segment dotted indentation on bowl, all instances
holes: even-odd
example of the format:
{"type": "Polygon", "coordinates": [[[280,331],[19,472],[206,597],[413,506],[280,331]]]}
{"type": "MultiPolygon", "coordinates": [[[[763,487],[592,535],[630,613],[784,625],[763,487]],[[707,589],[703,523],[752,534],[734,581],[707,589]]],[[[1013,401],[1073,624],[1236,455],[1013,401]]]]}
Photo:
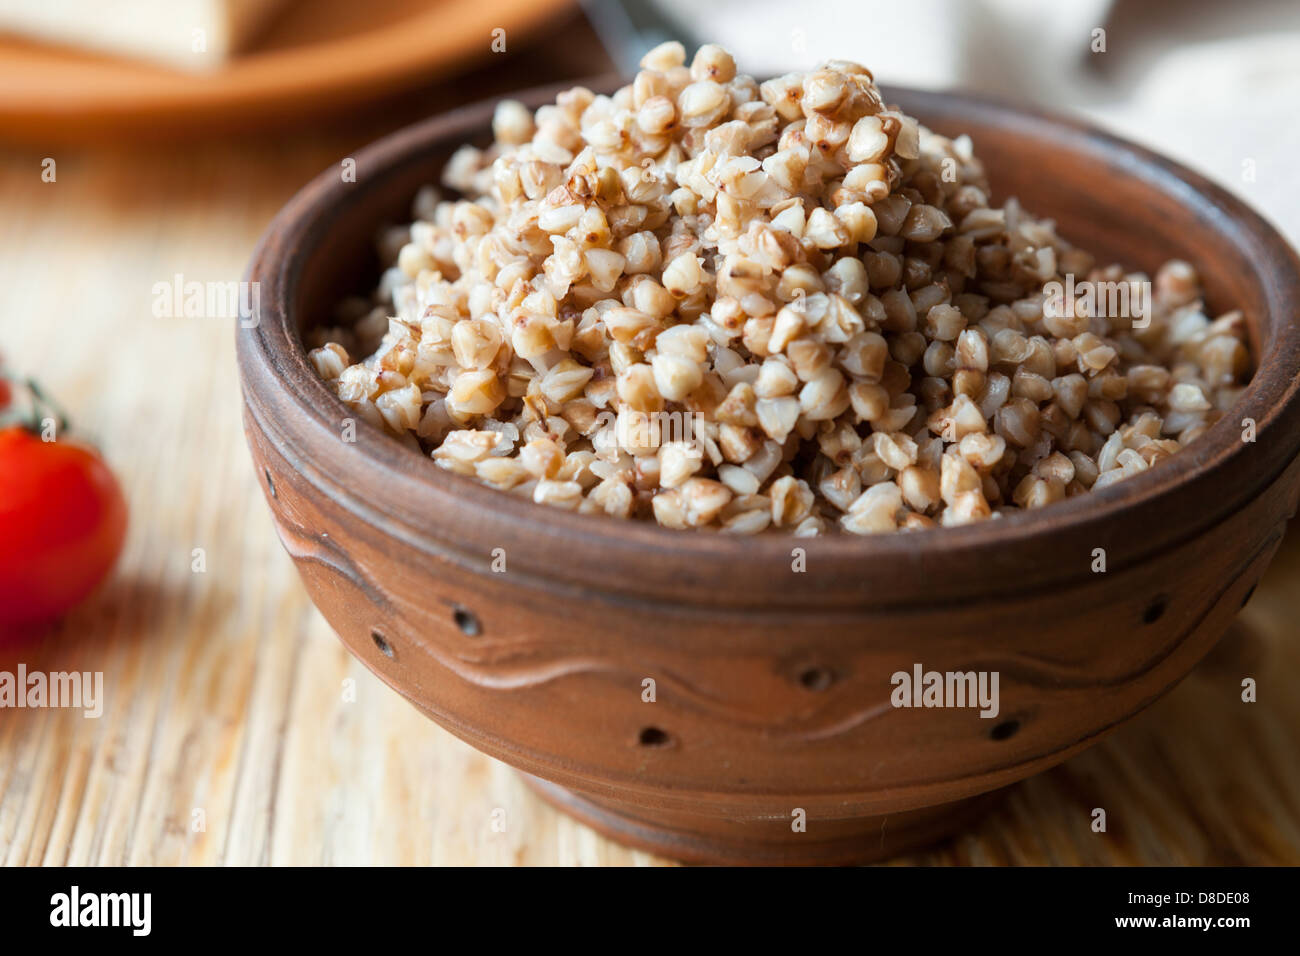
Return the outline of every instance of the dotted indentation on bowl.
{"type": "Polygon", "coordinates": [[[818,666],[812,666],[801,671],[798,677],[800,685],[810,691],[818,692],[826,690],[835,680],[835,674],[830,668],[818,666]]]}
{"type": "Polygon", "coordinates": [[[459,606],[454,608],[453,618],[459,630],[467,636],[474,637],[480,636],[483,631],[481,623],[475,614],[467,609],[459,606]]]}
{"type": "Polygon", "coordinates": [[[1143,613],[1143,624],[1153,624],[1161,618],[1167,609],[1167,599],[1163,596],[1157,596],[1150,601],[1143,613]]]}
{"type": "Polygon", "coordinates": [[[638,735],[638,744],[643,747],[658,748],[668,746],[671,742],[671,736],[665,731],[655,726],[648,726],[641,729],[638,735]]]}
{"type": "Polygon", "coordinates": [[[384,634],[377,629],[372,629],[371,634],[371,638],[378,650],[385,656],[391,659],[395,659],[396,655],[395,651],[391,643],[384,634]]]}
{"type": "Polygon", "coordinates": [[[1009,719],[994,726],[989,733],[990,738],[995,741],[1001,741],[1009,739],[1017,733],[1020,728],[1020,724],[1019,720],[1013,719],[1009,719]]]}

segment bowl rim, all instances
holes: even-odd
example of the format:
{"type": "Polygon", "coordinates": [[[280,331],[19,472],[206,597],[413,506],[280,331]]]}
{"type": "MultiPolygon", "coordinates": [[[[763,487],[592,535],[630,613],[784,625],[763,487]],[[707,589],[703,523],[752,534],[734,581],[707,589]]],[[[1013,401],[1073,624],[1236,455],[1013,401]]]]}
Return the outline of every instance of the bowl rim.
{"type": "MultiPolygon", "coordinates": [[[[952,570],[967,561],[1005,563],[1000,555],[1048,535],[1106,542],[1106,528],[1164,501],[1164,515],[1186,511],[1194,492],[1205,492],[1194,521],[1176,529],[1154,520],[1151,546],[1121,556],[1127,565],[1223,520],[1280,476],[1300,451],[1300,330],[1292,303],[1300,302],[1300,259],[1278,232],[1243,201],[1173,160],[1074,118],[965,92],[920,91],[885,84],[886,98],[923,119],[959,108],[964,116],[1037,138],[1050,131],[1060,147],[1100,155],[1157,189],[1198,204],[1216,227],[1249,249],[1274,319],[1256,339],[1256,371],[1232,410],[1187,448],[1147,472],[1037,511],[1020,511],[973,525],[869,536],[832,533],[804,539],[776,532],[744,537],[709,531],[680,532],[649,521],[619,520],[541,505],[434,466],[423,456],[361,419],[349,452],[324,462],[305,452],[302,428],[337,443],[338,414],[350,411],[315,374],[299,334],[294,307],[298,279],[308,257],[345,206],[366,201],[366,184],[406,164],[425,161],[487,133],[496,98],[407,125],[354,153],[357,181],[344,184],[336,167],[329,167],[296,193],[269,225],[251,257],[245,279],[261,284],[255,320],[237,328],[238,359],[245,404],[259,426],[271,432],[293,467],[322,487],[333,486],[357,515],[422,548],[486,568],[488,558],[456,541],[468,529],[511,529],[513,541],[529,535],[548,543],[552,565],[529,566],[529,572],[584,585],[555,555],[570,546],[673,564],[661,577],[683,580],[708,563],[738,559],[789,566],[794,548],[803,549],[808,561],[825,561],[862,578],[859,600],[877,571],[890,581],[899,573],[952,570]],[[395,488],[385,501],[350,493],[357,478],[382,474],[395,488]],[[1256,442],[1241,441],[1239,417],[1256,420],[1256,442]],[[480,517],[443,520],[452,501],[480,517]],[[283,420],[297,411],[300,423],[283,420]]],[[[1078,570],[1037,568],[1010,589],[1081,577],[1078,570]]],[[[537,106],[582,80],[532,88],[512,97],[537,106]]],[[[772,606],[795,606],[788,595],[751,595],[749,599],[772,606]]],[[[630,579],[619,589],[631,595],[663,591],[630,579]]],[[[607,76],[585,81],[593,90],[610,89],[613,79],[607,76]]]]}

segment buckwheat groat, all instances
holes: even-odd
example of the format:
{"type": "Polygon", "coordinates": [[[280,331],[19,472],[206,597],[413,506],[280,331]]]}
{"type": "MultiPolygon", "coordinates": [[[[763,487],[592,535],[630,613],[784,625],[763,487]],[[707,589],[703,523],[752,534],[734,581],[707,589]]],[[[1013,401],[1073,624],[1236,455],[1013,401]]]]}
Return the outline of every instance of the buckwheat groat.
{"type": "Polygon", "coordinates": [[[577,87],[532,114],[516,102],[498,105],[490,149],[463,148],[447,164],[443,181],[462,198],[442,199],[430,188],[416,198],[414,224],[381,239],[388,268],[372,302],[348,302],[311,356],[320,374],[356,413],[432,456],[434,464],[546,505],[750,535],[771,528],[800,535],[842,531],[863,534],[961,524],[1058,501],[1143,471],[1202,434],[1236,400],[1251,366],[1240,313],[1207,318],[1193,268],[1173,261],[1156,273],[1148,308],[1134,310],[1147,277],[1102,267],[1010,201],[996,209],[969,140],[940,138],[885,104],[867,69],[844,60],[758,84],[718,46],[703,46],[688,67],[681,45],[669,42],[648,53],[634,82],[608,98],[577,87]]]}

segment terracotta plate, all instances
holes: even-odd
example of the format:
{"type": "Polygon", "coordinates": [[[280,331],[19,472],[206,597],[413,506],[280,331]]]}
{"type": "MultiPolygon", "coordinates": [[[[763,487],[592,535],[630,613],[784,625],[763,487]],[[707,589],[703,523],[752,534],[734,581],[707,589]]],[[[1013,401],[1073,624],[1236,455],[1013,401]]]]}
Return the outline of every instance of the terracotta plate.
{"type": "Polygon", "coordinates": [[[533,29],[572,4],[568,0],[298,0],[278,17],[255,47],[215,74],[191,74],[153,65],[0,37],[0,127],[4,136],[44,142],[83,140],[90,136],[132,136],[158,130],[234,128],[343,107],[428,78],[471,59],[490,55],[494,29],[504,29],[507,51],[533,29]]]}

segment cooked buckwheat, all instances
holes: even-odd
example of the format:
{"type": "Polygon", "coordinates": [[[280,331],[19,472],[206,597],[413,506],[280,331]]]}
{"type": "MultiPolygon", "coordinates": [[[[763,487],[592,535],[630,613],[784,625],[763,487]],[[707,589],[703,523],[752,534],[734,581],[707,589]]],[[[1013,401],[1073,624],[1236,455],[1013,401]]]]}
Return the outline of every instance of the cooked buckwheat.
{"type": "Polygon", "coordinates": [[[609,97],[576,87],[532,113],[512,100],[497,105],[489,149],[461,148],[443,170],[447,198],[426,187],[415,200],[413,225],[381,236],[380,252],[390,264],[371,301],[344,302],[334,328],[319,330],[312,363],[339,398],[369,422],[430,453],[435,464],[512,494],[571,510],[744,535],[775,528],[801,537],[841,530],[861,534],[959,525],[1050,504],[1145,471],[1206,431],[1238,398],[1251,369],[1243,315],[1207,316],[1194,268],[1175,260],[1148,277],[1096,263],[1010,199],[997,209],[970,140],[941,138],[884,103],[868,69],[840,60],[757,84],[717,45],[702,46],[689,66],[680,43],[650,50],[633,82],[609,97]]]}

